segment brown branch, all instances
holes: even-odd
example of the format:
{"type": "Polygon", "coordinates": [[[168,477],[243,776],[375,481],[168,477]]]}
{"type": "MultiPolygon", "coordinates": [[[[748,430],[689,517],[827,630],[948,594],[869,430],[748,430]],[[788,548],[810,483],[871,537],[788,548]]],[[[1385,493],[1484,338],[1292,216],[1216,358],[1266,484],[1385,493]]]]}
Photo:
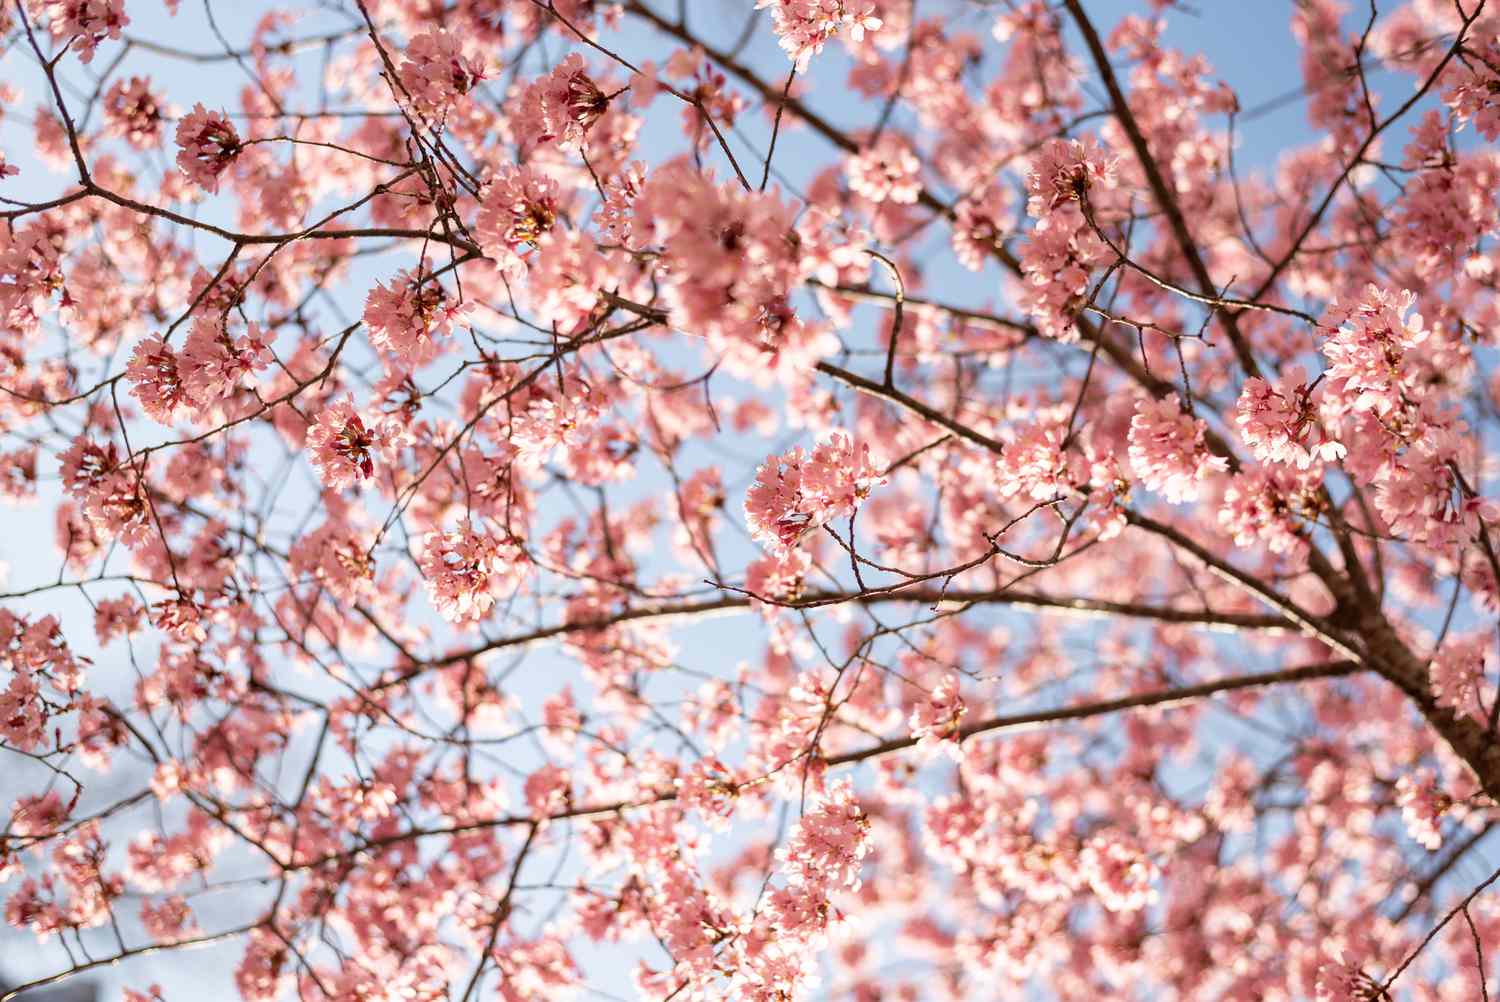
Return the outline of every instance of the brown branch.
{"type": "MultiPolygon", "coordinates": [[[[785,606],[794,609],[846,604],[999,605],[1076,616],[1115,616],[1230,631],[1242,630],[1277,634],[1305,632],[1294,619],[1286,616],[1176,609],[1079,597],[1050,596],[1041,593],[1005,590],[973,591],[913,588],[875,595],[858,592],[810,592],[785,606]]],[[[386,688],[407,682],[419,670],[453,664],[499,650],[523,648],[575,633],[595,631],[635,622],[659,622],[680,619],[702,619],[748,611],[758,603],[754,597],[740,594],[695,602],[669,603],[626,610],[607,618],[564,623],[498,639],[474,647],[418,662],[407,673],[373,688],[386,688]]]]}
{"type": "MultiPolygon", "coordinates": [[[[1216,284],[1209,274],[1177,201],[1175,193],[1160,170],[1115,74],[1102,41],[1079,0],[1065,0],[1065,4],[1078,26],[1109,95],[1115,115],[1128,137],[1157,203],[1162,210],[1206,302],[1220,301],[1216,284]]],[[[1249,344],[1232,313],[1221,313],[1220,317],[1242,368],[1249,376],[1260,376],[1260,370],[1249,344]]]]}
{"type": "MultiPolygon", "coordinates": [[[[1363,671],[1362,666],[1355,662],[1335,661],[1272,672],[1235,676],[1213,681],[1104,701],[1085,703],[1059,709],[998,716],[959,728],[958,741],[981,735],[1104,716],[1139,708],[1170,707],[1225,692],[1343,677],[1363,671]]],[[[496,828],[534,826],[543,821],[550,822],[613,816],[629,810],[653,807],[677,800],[676,789],[663,789],[639,799],[567,807],[540,819],[530,816],[512,815],[436,828],[414,829],[369,840],[359,847],[285,867],[286,872],[318,868],[350,855],[379,849],[417,838],[449,836],[496,828]]],[[[889,740],[822,760],[823,764],[835,769],[870,761],[914,747],[919,740],[908,736],[889,740]]]]}
{"type": "Polygon", "coordinates": [[[115,967],[127,959],[212,944],[243,935],[266,924],[266,918],[231,929],[170,943],[154,944],[132,949],[124,949],[113,955],[75,964],[67,970],[42,978],[0,992],[0,1002],[8,1002],[27,992],[61,982],[84,972],[105,967],[115,967]]]}
{"type": "MultiPolygon", "coordinates": [[[[1348,676],[1366,670],[1355,661],[1336,661],[1265,673],[1243,675],[1161,691],[1078,705],[1052,710],[995,717],[960,727],[955,739],[961,741],[978,735],[1101,716],[1138,708],[1174,706],[1216,694],[1258,687],[1348,676]]],[[[891,740],[859,751],[824,759],[826,764],[834,767],[868,760],[913,747],[920,739],[908,737],[891,740]]]]}
{"type": "Polygon", "coordinates": [[[1291,247],[1276,264],[1249,298],[1257,301],[1272,288],[1282,273],[1299,254],[1305,242],[1318,225],[1352,172],[1363,162],[1366,153],[1384,131],[1401,118],[1425,96],[1441,77],[1448,64],[1462,48],[1468,31],[1484,10],[1487,0],[1480,0],[1472,14],[1464,17],[1453,43],[1422,84],[1395,111],[1372,130],[1344,167],[1292,243],[1291,247]]]}

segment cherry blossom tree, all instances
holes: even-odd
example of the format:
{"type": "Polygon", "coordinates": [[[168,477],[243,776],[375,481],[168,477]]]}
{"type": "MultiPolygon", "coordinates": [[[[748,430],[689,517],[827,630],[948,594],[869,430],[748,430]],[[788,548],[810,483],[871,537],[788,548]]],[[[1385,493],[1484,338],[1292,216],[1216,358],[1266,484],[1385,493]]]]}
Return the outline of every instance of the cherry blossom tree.
{"type": "Polygon", "coordinates": [[[1500,9],[1490,0],[1298,0],[1289,13],[1302,79],[1280,81],[1309,141],[1256,150],[1243,130],[1257,116],[1201,55],[1169,44],[1174,24],[1213,32],[1217,4],[1149,0],[1123,18],[1088,0],[349,0],[256,12],[238,40],[216,0],[15,0],[5,8],[0,217],[0,494],[54,537],[9,532],[0,637],[0,893],[12,943],[48,971],[0,997],[114,967],[131,1001],[173,997],[156,975],[210,948],[244,1000],[817,999],[1488,1000],[1500,987],[1500,875],[1489,836],[1500,819],[1500,453],[1500,9]]]}

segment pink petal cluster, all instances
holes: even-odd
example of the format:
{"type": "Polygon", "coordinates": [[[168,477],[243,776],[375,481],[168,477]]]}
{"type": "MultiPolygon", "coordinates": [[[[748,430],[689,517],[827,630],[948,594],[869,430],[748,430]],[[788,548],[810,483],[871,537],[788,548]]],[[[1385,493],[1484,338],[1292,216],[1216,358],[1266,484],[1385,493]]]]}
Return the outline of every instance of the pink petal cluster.
{"type": "Polygon", "coordinates": [[[1416,297],[1408,291],[1397,295],[1371,284],[1359,298],[1331,306],[1322,324],[1333,331],[1321,348],[1328,362],[1325,417],[1340,420],[1339,438],[1349,449],[1343,464],[1357,483],[1373,485],[1375,507],[1393,532],[1439,549],[1455,550],[1487,524],[1500,520],[1500,506],[1459,480],[1470,434],[1468,425],[1452,407],[1445,388],[1462,375],[1452,335],[1439,326],[1428,327],[1421,315],[1410,313],[1416,297]]]}
{"type": "Polygon", "coordinates": [[[116,599],[102,599],[97,603],[95,611],[95,635],[101,646],[107,645],[117,638],[129,636],[139,632],[143,625],[143,609],[137,599],[127,595],[116,599]]]}
{"type": "Polygon", "coordinates": [[[1429,771],[1424,771],[1417,776],[1403,775],[1397,780],[1395,792],[1402,819],[1411,838],[1431,852],[1440,848],[1442,843],[1442,818],[1447,809],[1452,806],[1452,801],[1440,788],[1434,775],[1429,771]]]}
{"type": "Polygon", "coordinates": [[[179,122],[175,136],[179,151],[176,157],[177,166],[188,178],[209,192],[217,192],[221,175],[239,157],[243,150],[241,139],[227,117],[221,112],[208,112],[200,102],[179,122]]]}
{"type": "Polygon", "coordinates": [[[571,795],[571,778],[567,771],[555,765],[546,765],[530,774],[524,782],[524,796],[534,818],[543,819],[565,808],[571,795]]]}
{"type": "Polygon", "coordinates": [[[290,988],[295,979],[295,963],[291,961],[292,954],[281,936],[262,926],[251,931],[243,957],[236,968],[234,977],[236,988],[247,1002],[275,1002],[290,988]]]}
{"type": "Polygon", "coordinates": [[[140,77],[117,80],[103,95],[104,116],[111,133],[124,139],[133,147],[139,150],[155,149],[161,142],[163,124],[167,111],[160,95],[151,89],[149,79],[140,77]]]}
{"type": "Polygon", "coordinates": [[[955,207],[955,217],[952,229],[952,242],[955,255],[963,266],[972,271],[978,271],[993,257],[1008,226],[1013,198],[1008,187],[997,184],[987,187],[981,195],[963,199],[955,207]]]}
{"type": "Polygon", "coordinates": [[[148,416],[161,423],[171,423],[178,409],[188,403],[188,395],[178,363],[177,353],[160,336],[150,336],[137,343],[126,368],[126,379],[131,384],[129,393],[137,399],[148,416]]]}
{"type": "Polygon", "coordinates": [[[1064,342],[1076,341],[1078,335],[1072,326],[1075,314],[1086,302],[1094,269],[1108,260],[1109,252],[1106,244],[1087,224],[1079,210],[1074,206],[1050,211],[1037,221],[1021,249],[1020,258],[1022,273],[1017,295],[1018,303],[1046,335],[1064,342]]]}
{"type": "Polygon", "coordinates": [[[600,304],[601,293],[610,285],[614,272],[612,255],[602,250],[590,234],[575,230],[556,231],[542,241],[528,263],[527,298],[543,322],[567,334],[574,334],[587,326],[600,304]]]}
{"type": "Polygon", "coordinates": [[[1077,455],[1066,455],[1063,449],[1068,433],[1064,416],[1038,414],[1037,420],[1014,425],[1009,430],[1009,439],[1002,454],[995,462],[1000,496],[1008,498],[1017,496],[1034,501],[1044,501],[1064,495],[1087,480],[1087,470],[1075,469],[1077,455]]]}
{"type": "Polygon", "coordinates": [[[819,801],[801,817],[777,854],[782,873],[791,887],[815,889],[826,893],[841,889],[859,889],[862,862],[872,849],[869,818],[860,807],[851,784],[845,780],[831,782],[819,801]]]}
{"type": "Polygon", "coordinates": [[[49,615],[32,620],[0,609],[0,662],[10,676],[7,686],[0,694],[0,738],[21,751],[35,751],[48,739],[48,721],[71,711],[76,703],[83,679],[84,662],[73,654],[62,636],[58,619],[49,615]]]}
{"type": "Polygon", "coordinates": [[[1368,411],[1383,417],[1405,406],[1403,380],[1410,373],[1402,368],[1406,354],[1424,343],[1430,335],[1421,315],[1411,313],[1417,297],[1407,289],[1398,294],[1371,284],[1358,299],[1332,305],[1321,322],[1334,332],[1321,348],[1327,362],[1326,378],[1332,391],[1354,411],[1368,411]]]}
{"type": "Polygon", "coordinates": [[[399,71],[400,82],[418,114],[433,122],[442,120],[454,104],[469,93],[485,76],[482,65],[465,54],[459,38],[445,29],[438,29],[414,36],[407,47],[399,71]]]}
{"type": "Polygon", "coordinates": [[[349,397],[334,402],[320,411],[315,422],[307,431],[305,445],[326,489],[337,491],[373,477],[375,456],[387,444],[380,422],[365,419],[349,397]]]}
{"type": "Polygon", "coordinates": [[[909,716],[908,725],[912,735],[922,745],[929,747],[944,747],[955,756],[961,756],[956,740],[960,722],[966,711],[966,704],[960,693],[960,675],[951,671],[944,676],[925,698],[919,700],[909,716]]]}
{"type": "Polygon", "coordinates": [[[631,205],[631,239],[637,247],[658,249],[664,266],[665,296],[675,325],[706,335],[715,348],[726,352],[728,368],[763,382],[772,374],[786,381],[804,381],[809,368],[838,347],[826,329],[802,321],[791,300],[793,289],[814,276],[830,282],[868,269],[868,259],[846,236],[833,233],[831,217],[812,209],[802,214],[775,191],[747,191],[734,180],[721,184],[683,159],[657,168],[631,205]]]}
{"type": "Polygon", "coordinates": [[[57,843],[51,854],[52,864],[40,880],[28,878],[6,902],[5,914],[8,922],[17,928],[29,928],[42,941],[55,934],[98,927],[109,921],[113,902],[124,893],[124,882],[119,874],[105,872],[105,846],[100,837],[98,820],[91,820],[81,825],[57,843]]]}
{"type": "Polygon", "coordinates": [[[809,454],[801,448],[767,459],[760,467],[743,505],[752,536],[774,552],[792,547],[807,534],[837,518],[852,515],[875,487],[885,482],[879,468],[871,460],[868,444],[858,443],[846,432],[835,432],[809,454]]]}
{"type": "Polygon", "coordinates": [[[451,334],[455,320],[468,310],[467,304],[452,301],[441,283],[422,270],[401,270],[387,283],[377,283],[367,296],[363,316],[371,344],[383,353],[389,365],[401,370],[415,369],[437,358],[442,346],[437,336],[451,334]]]}
{"type": "Polygon", "coordinates": [[[1485,235],[1500,230],[1500,156],[1489,150],[1469,154],[1452,149],[1447,122],[1437,110],[1431,110],[1413,130],[1413,140],[1404,153],[1412,171],[1394,211],[1395,238],[1402,256],[1420,276],[1450,273],[1469,258],[1485,235]]]}
{"type": "Polygon", "coordinates": [[[1491,38],[1483,41],[1474,57],[1453,62],[1445,75],[1446,85],[1443,92],[1444,101],[1459,122],[1465,124],[1472,122],[1486,140],[1493,142],[1500,137],[1500,39],[1491,38]]]}
{"type": "Polygon", "coordinates": [[[794,62],[799,73],[806,70],[813,56],[821,52],[828,41],[840,33],[846,33],[851,41],[857,43],[863,41],[865,33],[877,31],[884,25],[872,3],[843,0],[757,0],[755,9],[772,9],[773,27],[781,47],[794,62]]]}
{"type": "Polygon", "coordinates": [[[271,351],[259,324],[251,323],[243,335],[232,335],[223,323],[214,318],[199,316],[195,320],[178,361],[178,365],[187,394],[199,408],[206,409],[237,390],[245,378],[265,369],[270,364],[271,351]]]}
{"type": "Polygon", "coordinates": [[[1433,693],[1439,705],[1452,709],[1455,713],[1481,721],[1487,720],[1490,705],[1499,695],[1487,669],[1492,636],[1482,633],[1469,636],[1448,638],[1434,655],[1429,670],[1433,693]]]}
{"type": "Polygon", "coordinates": [[[524,269],[522,254],[525,248],[535,246],[555,225],[560,207],[560,195],[557,181],[530,165],[503,165],[484,190],[477,220],[477,233],[487,250],[498,256],[503,265],[514,274],[524,269]]]}
{"type": "Polygon", "coordinates": [[[350,527],[351,517],[331,519],[320,528],[299,537],[289,552],[289,563],[295,572],[312,580],[342,601],[350,603],[371,600],[374,590],[374,561],[369,552],[368,541],[350,527]]]}
{"type": "Polygon", "coordinates": [[[36,498],[38,451],[34,448],[22,448],[9,452],[0,453],[0,497],[13,502],[24,502],[36,498]]]}
{"type": "Polygon", "coordinates": [[[781,601],[794,601],[801,595],[807,574],[811,567],[811,557],[800,549],[784,549],[771,552],[751,562],[746,569],[746,588],[753,594],[781,601]]]}
{"type": "Polygon", "coordinates": [[[36,330],[43,318],[54,316],[61,321],[69,318],[72,301],[67,292],[59,248],[48,233],[36,226],[17,231],[10,239],[8,246],[0,245],[0,319],[10,329],[24,334],[36,330]],[[61,302],[55,310],[52,305],[52,295],[61,292],[61,302]]]}
{"type": "Polygon", "coordinates": [[[1279,554],[1304,552],[1310,522],[1321,507],[1320,489],[1322,484],[1321,476],[1290,469],[1265,468],[1245,470],[1233,475],[1225,488],[1218,518],[1220,526],[1231,535],[1238,546],[1265,545],[1269,552],[1279,554]]]}
{"type": "Polygon", "coordinates": [[[726,831],[735,812],[741,781],[732,770],[716,758],[708,757],[697,762],[676,780],[679,799],[685,807],[697,811],[711,830],[726,831]]]}
{"type": "Polygon", "coordinates": [[[518,103],[519,116],[514,126],[527,145],[554,143],[562,149],[582,149],[587,132],[609,107],[609,99],[590,75],[584,57],[575,51],[559,62],[549,74],[532,82],[523,93],[518,103]]]}
{"type": "Polygon", "coordinates": [[[888,132],[874,145],[850,157],[846,165],[850,188],[854,193],[875,203],[911,204],[916,202],[922,188],[920,175],[921,163],[908,143],[888,132]]]}
{"type": "Polygon", "coordinates": [[[1335,462],[1348,452],[1341,443],[1332,440],[1318,416],[1318,401],[1314,395],[1315,389],[1306,383],[1306,370],[1300,366],[1290,366],[1272,383],[1258,377],[1247,378],[1237,403],[1235,420],[1241,436],[1256,458],[1263,462],[1294,465],[1300,470],[1308,470],[1314,463],[1335,462]]]}
{"type": "Polygon", "coordinates": [[[528,562],[524,551],[516,541],[476,531],[470,524],[454,530],[431,533],[424,539],[421,566],[431,602],[446,621],[458,623],[473,623],[485,618],[497,600],[514,591],[524,577],[528,562]]]}
{"type": "Polygon", "coordinates": [[[1085,196],[1098,197],[1089,193],[1116,188],[1118,158],[1106,152],[1093,136],[1085,136],[1075,139],[1056,139],[1047,143],[1033,162],[1027,176],[1028,214],[1039,219],[1068,203],[1079,203],[1085,196]]]}
{"type": "Polygon", "coordinates": [[[1227,468],[1225,460],[1210,453],[1204,443],[1205,422],[1182,411],[1176,397],[1138,401],[1129,429],[1129,455],[1133,469],[1148,489],[1162,493],[1168,502],[1176,504],[1197,500],[1202,482],[1210,476],[1227,468]]]}
{"type": "Polygon", "coordinates": [[[1360,85],[1356,77],[1340,71],[1339,67],[1359,58],[1352,39],[1341,23],[1346,8],[1335,0],[1315,0],[1301,5],[1291,17],[1291,27],[1302,47],[1302,81],[1309,95],[1307,118],[1313,126],[1325,130],[1332,140],[1335,155],[1342,156],[1360,143],[1363,118],[1360,85]]]}
{"type": "Polygon", "coordinates": [[[79,435],[61,458],[61,474],[64,487],[80,504],[89,527],[104,538],[117,538],[132,549],[153,542],[158,531],[151,517],[149,504],[135,470],[114,442],[101,446],[85,435],[79,435]]]}
{"type": "Polygon", "coordinates": [[[1046,335],[1067,341],[1077,339],[1071,328],[1074,312],[1086,301],[1092,269],[1107,260],[1108,248],[1082,210],[1086,195],[1098,225],[1102,195],[1117,186],[1117,158],[1106,152],[1094,137],[1049,140],[1033,162],[1027,176],[1027,213],[1037,221],[1021,253],[1021,303],[1046,335]]]}
{"type": "Polygon", "coordinates": [[[1111,911],[1127,913],[1140,911],[1157,900],[1157,892],[1153,883],[1161,875],[1154,861],[1138,846],[1117,834],[1095,836],[1086,842],[1079,854],[1080,873],[1103,905],[1111,911]]]}
{"type": "Polygon", "coordinates": [[[1363,971],[1356,960],[1340,959],[1325,961],[1317,970],[1315,985],[1317,1002],[1378,1002],[1388,995],[1375,980],[1363,971]]]}
{"type": "Polygon", "coordinates": [[[106,39],[118,40],[124,27],[130,23],[130,18],[125,14],[125,0],[45,0],[53,39],[70,41],[78,52],[81,63],[90,63],[99,43],[106,39]]]}
{"type": "Polygon", "coordinates": [[[148,415],[158,422],[171,423],[180,408],[189,407],[203,413],[235,392],[246,378],[270,366],[270,352],[257,324],[251,324],[245,335],[231,336],[219,320],[198,315],[181,353],[177,353],[161,338],[145,338],[136,346],[126,370],[126,380],[130,380],[130,393],[148,415]]]}

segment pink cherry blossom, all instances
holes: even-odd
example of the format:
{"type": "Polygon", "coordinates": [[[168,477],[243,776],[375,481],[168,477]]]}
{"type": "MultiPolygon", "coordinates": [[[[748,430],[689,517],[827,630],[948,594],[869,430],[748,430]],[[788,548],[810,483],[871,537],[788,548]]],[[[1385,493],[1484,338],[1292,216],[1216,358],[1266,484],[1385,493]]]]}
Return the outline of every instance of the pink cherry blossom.
{"type": "Polygon", "coordinates": [[[809,453],[799,448],[780,456],[772,457],[762,464],[744,502],[745,516],[755,538],[774,550],[791,547],[809,533],[836,518],[852,515],[873,489],[885,481],[871,460],[868,444],[858,444],[846,433],[836,432],[809,453]]]}
{"type": "Polygon", "coordinates": [[[265,369],[269,363],[270,351],[257,324],[252,323],[244,334],[236,336],[211,318],[200,317],[195,320],[178,360],[183,385],[189,397],[202,409],[235,391],[243,379],[265,369]]]}
{"type": "Polygon", "coordinates": [[[528,776],[524,785],[526,801],[534,818],[543,818],[565,807],[569,798],[570,780],[566,771],[558,767],[549,765],[542,768],[528,776]]]}
{"type": "Polygon", "coordinates": [[[440,282],[420,272],[402,270],[388,282],[379,282],[370,292],[365,302],[364,317],[372,345],[387,355],[393,365],[409,369],[433,360],[443,350],[438,336],[451,334],[454,321],[467,310],[464,304],[452,301],[440,282]]]}
{"type": "Polygon", "coordinates": [[[1140,401],[1130,424],[1129,453],[1132,466],[1148,488],[1161,493],[1171,504],[1196,500],[1200,492],[1199,484],[1207,477],[1226,468],[1224,459],[1210,455],[1204,443],[1205,422],[1182,412],[1176,400],[1140,401]]]}
{"type": "Polygon", "coordinates": [[[966,711],[965,703],[959,692],[959,677],[955,674],[949,674],[942,678],[929,694],[918,701],[909,718],[909,726],[913,735],[921,741],[937,745],[953,741],[956,737],[960,722],[966,711]]]}
{"type": "Polygon", "coordinates": [[[120,40],[122,29],[131,22],[126,14],[124,0],[46,0],[46,7],[54,39],[70,41],[75,44],[81,62],[91,62],[99,43],[107,39],[120,40]]]}
{"type": "Polygon", "coordinates": [[[794,61],[799,72],[807,69],[812,56],[822,51],[827,41],[836,35],[846,31],[852,42],[861,42],[866,31],[874,32],[882,28],[882,20],[875,16],[875,6],[865,2],[848,3],[843,0],[757,0],[756,9],[771,8],[774,28],[782,48],[794,61]]]}
{"type": "Polygon", "coordinates": [[[176,142],[180,149],[176,157],[176,163],[185,176],[209,192],[217,192],[221,176],[242,153],[242,141],[228,118],[220,112],[209,112],[200,103],[195,105],[193,111],[179,122],[176,134],[176,142]]]}
{"type": "Polygon", "coordinates": [[[1492,143],[1500,134],[1500,79],[1500,43],[1491,38],[1485,45],[1480,56],[1454,67],[1449,76],[1449,82],[1444,92],[1444,100],[1461,123],[1473,122],[1480,133],[1492,143]]]}
{"type": "Polygon", "coordinates": [[[1243,438],[1258,460],[1268,463],[1290,463],[1305,471],[1315,462],[1328,462],[1341,458],[1347,451],[1342,444],[1331,440],[1317,416],[1317,401],[1301,367],[1291,367],[1274,386],[1257,377],[1248,378],[1237,405],[1236,423],[1243,438]]]}
{"type": "Polygon", "coordinates": [[[1069,202],[1076,203],[1092,194],[1097,199],[1097,190],[1114,188],[1117,183],[1117,158],[1106,153],[1092,136],[1073,140],[1053,140],[1044,147],[1027,174],[1028,214],[1039,218],[1069,202]]]}
{"type": "Polygon", "coordinates": [[[483,66],[465,55],[459,38],[444,29],[417,35],[408,44],[399,70],[400,82],[418,113],[432,120],[440,120],[454,103],[466,95],[484,78],[483,66]]]}
{"type": "Polygon", "coordinates": [[[306,444],[311,460],[326,487],[332,490],[339,490],[375,476],[375,458],[384,443],[378,423],[368,422],[349,398],[335,402],[320,413],[316,421],[307,431],[306,444]]]}
{"type": "Polygon", "coordinates": [[[130,392],[139,402],[147,414],[159,422],[170,423],[179,407],[187,402],[188,394],[179,366],[178,354],[161,337],[153,336],[144,339],[136,346],[127,369],[127,378],[131,384],[130,392]]]}
{"type": "Polygon", "coordinates": [[[1451,708],[1456,712],[1481,720],[1487,718],[1489,701],[1494,698],[1491,686],[1487,679],[1488,645],[1489,638],[1483,635],[1449,638],[1432,659],[1431,672],[1434,695],[1440,704],[1451,708]]]}
{"type": "Polygon", "coordinates": [[[166,111],[158,94],[152,91],[149,80],[139,77],[132,77],[127,80],[119,80],[104,94],[104,112],[112,133],[125,139],[134,147],[141,150],[154,149],[160,144],[166,111]]]}
{"type": "Polygon", "coordinates": [[[860,808],[850,785],[846,782],[832,783],[826,794],[799,820],[792,833],[777,855],[787,880],[794,886],[826,888],[859,888],[861,863],[870,850],[868,819],[860,808]]]}
{"type": "Polygon", "coordinates": [[[1435,786],[1435,779],[1429,774],[1421,777],[1403,776],[1396,783],[1397,801],[1401,808],[1402,818],[1411,837],[1429,851],[1439,849],[1443,841],[1441,823],[1443,814],[1452,802],[1435,786]]]}
{"type": "Polygon", "coordinates": [[[533,82],[521,96],[519,108],[523,116],[518,124],[518,131],[532,143],[555,143],[564,148],[577,148],[582,146],[586,134],[608,108],[610,101],[589,73],[584,58],[577,52],[570,54],[548,75],[533,82]]]}
{"type": "Polygon", "coordinates": [[[425,539],[421,566],[432,602],[444,618],[453,623],[483,619],[498,599],[512,591],[524,575],[525,557],[515,541],[496,538],[464,526],[447,532],[431,534],[425,539]]]}
{"type": "Polygon", "coordinates": [[[849,161],[848,169],[850,189],[857,194],[875,203],[889,201],[899,204],[912,204],[921,191],[920,162],[910,148],[901,140],[888,134],[873,148],[849,161]]]}
{"type": "Polygon", "coordinates": [[[499,171],[485,190],[482,207],[477,220],[481,235],[489,246],[513,267],[520,264],[525,249],[534,246],[554,225],[562,203],[557,184],[552,178],[528,167],[507,165],[499,171]]]}

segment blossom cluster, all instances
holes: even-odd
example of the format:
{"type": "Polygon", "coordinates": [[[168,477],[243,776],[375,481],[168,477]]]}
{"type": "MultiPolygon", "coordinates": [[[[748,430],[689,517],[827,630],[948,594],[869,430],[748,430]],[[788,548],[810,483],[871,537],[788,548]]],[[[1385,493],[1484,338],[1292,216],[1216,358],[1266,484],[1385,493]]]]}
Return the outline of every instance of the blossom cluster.
{"type": "Polygon", "coordinates": [[[1206,422],[1183,412],[1177,399],[1138,402],[1129,430],[1129,454],[1132,466],[1144,485],[1163,494],[1170,503],[1181,503],[1196,500],[1200,492],[1200,484],[1212,474],[1226,469],[1226,460],[1209,453],[1204,442],[1206,422]]]}
{"type": "Polygon", "coordinates": [[[1020,302],[1044,332],[1063,341],[1077,338],[1071,327],[1076,312],[1086,303],[1093,268],[1107,261],[1108,249],[1089,217],[1101,211],[1102,196],[1117,185],[1117,159],[1105,152],[1095,139],[1054,140],[1045,145],[1027,173],[1027,213],[1037,221],[1021,254],[1020,302]],[[1090,209],[1086,217],[1083,207],[1086,199],[1090,209]]]}
{"type": "Polygon", "coordinates": [[[163,105],[162,98],[152,90],[148,78],[132,77],[127,80],[119,80],[104,93],[104,113],[113,133],[125,139],[135,148],[141,150],[154,149],[160,144],[163,124],[169,112],[163,105]]]}
{"type": "Polygon", "coordinates": [[[836,342],[822,326],[802,320],[792,300],[793,290],[812,277],[833,281],[844,275],[867,274],[869,260],[829,227],[830,218],[815,210],[798,217],[798,207],[775,192],[747,191],[734,181],[719,183],[711,173],[696,171],[688,161],[676,160],[657,169],[630,201],[630,240],[633,247],[660,249],[666,298],[674,323],[706,335],[735,371],[761,379],[772,372],[786,381],[806,379],[807,367],[834,351],[836,342]]]}
{"type": "Polygon", "coordinates": [[[874,488],[885,482],[879,468],[872,462],[868,444],[856,442],[847,432],[835,432],[809,452],[800,448],[768,459],[760,467],[743,503],[747,523],[753,536],[769,549],[782,550],[795,546],[799,540],[832,520],[853,514],[874,488]]]}
{"type": "Polygon", "coordinates": [[[132,393],[149,416],[162,423],[170,423],[181,408],[188,408],[200,413],[210,412],[220,401],[234,393],[247,378],[268,367],[270,360],[270,350],[257,324],[251,323],[244,334],[234,335],[216,318],[198,315],[181,351],[177,352],[160,336],[148,336],[136,346],[126,370],[132,393]]]}
{"type": "Polygon", "coordinates": [[[23,751],[35,751],[48,740],[48,719],[69,711],[81,696],[84,663],[70,651],[57,618],[49,616],[31,620],[0,609],[0,659],[10,675],[8,684],[0,696],[0,734],[8,744],[23,751]]]}
{"type": "Polygon", "coordinates": [[[390,366],[399,371],[413,369],[432,361],[443,349],[443,343],[439,338],[452,333],[454,322],[470,309],[468,304],[454,300],[440,282],[432,276],[419,270],[402,270],[388,281],[377,283],[367,296],[363,317],[371,344],[381,352],[390,366]]]}
{"type": "Polygon", "coordinates": [[[477,221],[478,232],[485,244],[514,275],[524,271],[523,253],[528,248],[535,247],[554,226],[563,204],[557,182],[543,172],[526,165],[504,165],[485,188],[477,221]]]}
{"type": "Polygon", "coordinates": [[[857,43],[863,41],[865,33],[877,31],[883,27],[883,21],[875,15],[875,7],[867,2],[851,3],[846,0],[757,0],[756,9],[771,8],[774,28],[782,48],[794,62],[799,72],[807,69],[812,57],[821,52],[828,41],[840,33],[847,33],[851,41],[857,43]]]}
{"type": "Polygon", "coordinates": [[[240,156],[244,148],[235,127],[221,111],[209,112],[200,102],[179,122],[175,136],[179,151],[176,157],[176,163],[185,176],[209,192],[217,192],[221,176],[240,156]]]}
{"type": "Polygon", "coordinates": [[[88,63],[93,59],[98,45],[103,41],[120,39],[122,30],[131,22],[126,12],[124,0],[46,0],[46,7],[50,20],[50,29],[54,38],[71,42],[77,50],[81,62],[88,63]]]}
{"type": "Polygon", "coordinates": [[[497,538],[466,525],[458,529],[430,534],[424,542],[421,566],[432,602],[444,618],[451,622],[476,621],[485,618],[497,600],[511,592],[523,577],[526,565],[525,555],[515,540],[497,538]]]}
{"type": "Polygon", "coordinates": [[[609,107],[609,99],[590,74],[583,56],[575,52],[560,61],[550,73],[530,84],[518,101],[520,117],[514,128],[531,144],[554,143],[564,149],[578,149],[583,146],[587,133],[609,107]]]}
{"type": "Polygon", "coordinates": [[[440,29],[413,37],[406,49],[399,71],[400,82],[417,113],[433,121],[440,121],[457,100],[468,94],[485,76],[482,66],[467,56],[458,37],[445,30],[440,29]]]}

